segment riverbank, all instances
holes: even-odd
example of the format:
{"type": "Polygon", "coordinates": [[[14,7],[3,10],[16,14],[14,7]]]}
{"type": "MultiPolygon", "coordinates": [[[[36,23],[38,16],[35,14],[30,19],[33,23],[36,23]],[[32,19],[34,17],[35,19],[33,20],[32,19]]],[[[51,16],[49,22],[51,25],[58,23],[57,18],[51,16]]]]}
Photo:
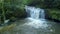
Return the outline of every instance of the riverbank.
{"type": "Polygon", "coordinates": [[[2,27],[1,25],[0,30],[0,34],[4,34],[6,33],[10,34],[8,32],[12,31],[13,29],[16,25],[17,24],[13,24],[6,26],[6,25],[2,27]]]}

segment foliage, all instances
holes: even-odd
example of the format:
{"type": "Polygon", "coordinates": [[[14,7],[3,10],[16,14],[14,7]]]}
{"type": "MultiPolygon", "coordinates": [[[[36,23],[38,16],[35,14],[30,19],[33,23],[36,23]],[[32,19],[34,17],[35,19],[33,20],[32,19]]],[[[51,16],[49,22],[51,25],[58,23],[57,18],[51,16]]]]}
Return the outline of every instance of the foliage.
{"type": "Polygon", "coordinates": [[[24,5],[26,2],[22,0],[5,0],[2,2],[2,1],[0,0],[0,15],[1,17],[0,18],[2,19],[0,21],[2,20],[2,21],[4,21],[3,18],[5,18],[5,21],[6,19],[11,19],[13,16],[14,18],[18,18],[18,17],[21,18],[21,17],[26,17],[26,13],[24,9],[24,7],[25,5],[24,5]],[[2,5],[3,2],[4,4],[2,5]],[[2,8],[2,6],[4,7],[2,8]],[[2,10],[2,9],[4,9],[2,10]],[[4,14],[5,13],[5,14],[4,14]],[[4,16],[3,16],[4,15],[4,16]]]}
{"type": "MultiPolygon", "coordinates": [[[[29,5],[36,6],[36,5],[43,8],[60,8],[60,0],[36,0],[38,1],[34,0],[30,0],[30,1],[29,5]]],[[[28,3],[28,2],[27,1],[27,3],[28,3]]]]}
{"type": "Polygon", "coordinates": [[[56,9],[49,9],[49,11],[47,11],[47,12],[49,16],[49,18],[55,19],[60,21],[60,10],[56,9]]]}

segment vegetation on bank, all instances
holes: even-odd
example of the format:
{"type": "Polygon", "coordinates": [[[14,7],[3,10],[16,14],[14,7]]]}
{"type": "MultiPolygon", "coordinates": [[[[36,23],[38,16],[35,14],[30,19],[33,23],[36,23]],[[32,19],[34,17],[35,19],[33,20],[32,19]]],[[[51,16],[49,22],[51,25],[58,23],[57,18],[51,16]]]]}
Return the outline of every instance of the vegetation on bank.
{"type": "Polygon", "coordinates": [[[24,6],[25,6],[24,3],[26,3],[25,1],[22,0],[15,0],[15,1],[14,0],[0,0],[0,25],[1,23],[4,23],[5,20],[10,19],[10,20],[14,20],[15,18],[23,18],[26,17],[26,13],[24,9],[24,6]],[[23,2],[24,2],[24,3],[23,2]]]}
{"type": "Polygon", "coordinates": [[[48,17],[48,18],[55,19],[55,20],[59,20],[60,22],[60,10],[58,9],[50,9],[47,11],[48,17]]]}
{"type": "Polygon", "coordinates": [[[7,34],[5,33],[10,34],[8,33],[6,32],[11,32],[11,34],[12,34],[12,32],[14,28],[16,25],[17,24],[11,24],[11,25],[0,27],[0,34],[7,34]]]}

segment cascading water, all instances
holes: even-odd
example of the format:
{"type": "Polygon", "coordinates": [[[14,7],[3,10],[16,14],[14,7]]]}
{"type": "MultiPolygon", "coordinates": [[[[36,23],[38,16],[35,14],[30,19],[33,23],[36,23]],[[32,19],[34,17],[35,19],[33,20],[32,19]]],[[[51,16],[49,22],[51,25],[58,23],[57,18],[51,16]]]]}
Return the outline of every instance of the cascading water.
{"type": "Polygon", "coordinates": [[[48,26],[45,22],[47,21],[43,18],[45,18],[45,14],[44,11],[45,13],[44,9],[37,8],[28,6],[25,6],[26,11],[28,15],[28,18],[27,19],[31,20],[31,22],[25,24],[36,28],[42,27],[43,28],[48,27],[48,26]]]}
{"type": "Polygon", "coordinates": [[[44,9],[40,9],[40,18],[44,18],[43,19],[45,18],[45,14],[44,9]]]}
{"type": "Polygon", "coordinates": [[[42,18],[43,20],[45,18],[44,9],[37,8],[33,7],[26,6],[25,8],[27,12],[27,14],[28,12],[30,16],[29,17],[36,19],[42,18]]]}

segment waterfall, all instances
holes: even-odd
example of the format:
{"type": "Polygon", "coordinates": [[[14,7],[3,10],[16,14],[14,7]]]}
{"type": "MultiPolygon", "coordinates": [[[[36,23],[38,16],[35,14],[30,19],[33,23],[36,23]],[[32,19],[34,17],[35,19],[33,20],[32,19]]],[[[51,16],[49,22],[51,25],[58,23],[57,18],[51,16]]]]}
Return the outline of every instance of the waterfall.
{"type": "Polygon", "coordinates": [[[26,12],[28,13],[28,17],[36,19],[42,18],[43,20],[45,18],[44,9],[37,8],[28,6],[25,6],[26,12]]]}
{"type": "Polygon", "coordinates": [[[44,9],[40,9],[40,18],[44,18],[43,19],[45,18],[45,14],[44,9]]]}

